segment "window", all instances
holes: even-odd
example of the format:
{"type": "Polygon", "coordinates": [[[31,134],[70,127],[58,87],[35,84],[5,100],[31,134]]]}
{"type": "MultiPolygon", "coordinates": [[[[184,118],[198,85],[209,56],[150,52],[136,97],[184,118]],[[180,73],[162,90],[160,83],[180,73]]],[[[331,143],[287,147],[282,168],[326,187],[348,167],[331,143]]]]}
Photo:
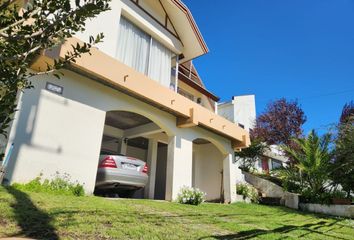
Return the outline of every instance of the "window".
{"type": "Polygon", "coordinates": [[[282,167],[282,162],[274,159],[271,159],[272,169],[278,169],[282,167]]]}
{"type": "Polygon", "coordinates": [[[127,65],[157,81],[166,87],[170,87],[171,77],[171,64],[172,52],[139,28],[122,16],[120,20],[118,42],[118,46],[116,54],[117,59],[118,59],[127,65]]]}

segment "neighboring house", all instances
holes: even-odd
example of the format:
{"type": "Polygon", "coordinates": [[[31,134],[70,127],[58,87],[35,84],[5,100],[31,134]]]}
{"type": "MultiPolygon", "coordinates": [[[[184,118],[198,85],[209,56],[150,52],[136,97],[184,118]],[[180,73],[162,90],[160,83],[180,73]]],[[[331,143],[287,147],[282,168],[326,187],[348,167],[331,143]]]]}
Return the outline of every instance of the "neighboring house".
{"type": "Polygon", "coordinates": [[[287,165],[288,159],[281,150],[279,146],[277,145],[271,145],[267,151],[264,154],[260,160],[258,160],[255,167],[257,171],[262,172],[268,173],[273,170],[279,168],[284,167],[287,165]]]}
{"type": "Polygon", "coordinates": [[[71,48],[71,44],[87,40],[89,36],[103,31],[105,40],[92,50],[92,56],[85,55],[63,71],[64,75],[60,80],[51,75],[39,77],[33,81],[34,89],[27,90],[20,96],[19,106],[10,134],[8,146],[14,145],[6,177],[9,182],[27,182],[42,173],[44,178],[51,178],[56,172],[69,174],[72,179],[84,184],[87,193],[93,193],[99,156],[101,152],[121,153],[147,161],[149,168],[149,183],[145,190],[145,198],[173,200],[183,186],[197,187],[207,193],[207,200],[221,199],[222,195],[227,203],[236,200],[235,179],[240,173],[235,167],[234,150],[246,147],[250,144],[249,135],[247,131],[215,113],[215,103],[219,99],[205,88],[191,60],[207,53],[208,49],[188,8],[179,0],[117,0],[111,2],[111,10],[88,22],[85,31],[53,51],[47,51],[32,65],[32,70],[42,69],[55,58],[63,57],[71,48]]]}
{"type": "Polygon", "coordinates": [[[233,96],[231,101],[218,104],[218,114],[235,123],[249,132],[254,126],[256,119],[256,112],[255,95],[244,95],[242,96],[233,96]]]}
{"type": "MultiPolygon", "coordinates": [[[[242,96],[234,96],[231,101],[218,104],[218,114],[233,122],[244,129],[249,132],[254,126],[256,119],[256,112],[255,95],[244,95],[242,96]]],[[[285,165],[288,160],[277,145],[271,145],[262,158],[255,163],[255,169],[261,172],[267,172],[285,165]]]]}

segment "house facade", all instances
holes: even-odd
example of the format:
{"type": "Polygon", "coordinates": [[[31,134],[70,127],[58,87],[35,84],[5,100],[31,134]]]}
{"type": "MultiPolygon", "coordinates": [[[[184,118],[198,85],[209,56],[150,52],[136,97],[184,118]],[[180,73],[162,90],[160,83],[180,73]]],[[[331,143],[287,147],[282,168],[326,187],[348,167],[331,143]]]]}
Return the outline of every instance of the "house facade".
{"type": "Polygon", "coordinates": [[[79,34],[54,50],[46,51],[33,63],[31,71],[43,70],[57,58],[64,57],[67,52],[71,50],[71,45],[87,41],[91,35],[103,32],[105,36],[104,42],[92,49],[91,54],[84,55],[69,67],[63,70],[64,76],[58,79],[51,75],[38,77],[32,81],[35,88],[24,91],[19,98],[19,108],[11,128],[7,151],[13,145],[12,153],[8,163],[6,178],[9,183],[30,181],[40,174],[49,179],[57,174],[68,174],[72,179],[84,185],[86,192],[90,194],[94,191],[99,155],[103,153],[121,153],[147,161],[149,168],[149,182],[144,191],[144,198],[174,200],[182,186],[196,187],[207,193],[207,200],[224,199],[225,202],[232,202],[236,200],[235,178],[242,173],[235,168],[234,151],[247,147],[250,143],[249,135],[247,131],[216,113],[218,97],[208,91],[202,82],[191,60],[207,53],[208,49],[188,8],[179,0],[117,0],[111,2],[111,10],[89,21],[86,26],[86,31],[79,34]]]}

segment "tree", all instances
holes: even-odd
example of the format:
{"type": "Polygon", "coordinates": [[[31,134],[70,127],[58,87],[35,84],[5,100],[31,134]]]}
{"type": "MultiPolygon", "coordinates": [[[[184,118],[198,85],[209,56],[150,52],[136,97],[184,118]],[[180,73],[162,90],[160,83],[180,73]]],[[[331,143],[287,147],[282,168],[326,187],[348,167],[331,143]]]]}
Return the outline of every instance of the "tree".
{"type": "Polygon", "coordinates": [[[354,103],[350,102],[343,107],[343,110],[340,118],[340,122],[337,127],[337,137],[335,143],[335,152],[333,164],[332,168],[333,170],[331,177],[333,182],[341,185],[343,189],[347,194],[347,197],[350,197],[350,193],[354,191],[354,103]]]}
{"type": "Polygon", "coordinates": [[[251,144],[248,148],[246,148],[241,151],[237,152],[235,152],[236,160],[240,162],[239,168],[247,172],[251,171],[254,167],[257,160],[261,158],[263,154],[268,147],[267,145],[261,142],[256,139],[252,139],[251,144]]]}
{"type": "MultiPolygon", "coordinates": [[[[304,113],[296,101],[287,101],[284,97],[282,99],[269,103],[264,113],[257,117],[254,129],[250,130],[251,140],[251,145],[247,148],[235,154],[240,163],[240,168],[247,171],[253,168],[257,160],[261,158],[265,150],[269,148],[267,145],[278,144],[285,144],[293,146],[295,149],[296,145],[290,140],[295,137],[300,137],[302,133],[302,126],[306,120],[304,113]]],[[[291,157],[290,160],[292,162],[291,157]]]]}
{"type": "Polygon", "coordinates": [[[58,78],[61,76],[56,71],[64,67],[72,61],[79,57],[84,53],[89,53],[90,49],[92,45],[101,42],[104,35],[100,34],[96,37],[90,37],[89,42],[81,45],[72,46],[72,51],[67,53],[64,58],[55,60],[54,64],[36,73],[28,71],[34,60],[40,55],[42,50],[46,49],[50,49],[63,43],[66,39],[71,37],[77,32],[85,30],[85,20],[95,17],[103,11],[109,10],[109,0],[32,0],[25,4],[25,1],[11,0],[0,0],[0,136],[7,137],[7,130],[12,119],[13,114],[16,110],[16,104],[17,94],[21,91],[32,87],[31,78],[38,75],[52,73],[58,78]]]}
{"type": "Polygon", "coordinates": [[[340,124],[344,124],[352,121],[353,120],[349,118],[352,118],[354,115],[354,101],[352,101],[350,102],[345,104],[342,110],[342,111],[340,119],[340,124]]]}
{"type": "Polygon", "coordinates": [[[288,101],[284,98],[283,98],[276,101],[269,103],[266,108],[265,112],[257,117],[255,127],[252,132],[252,138],[265,142],[270,145],[277,144],[282,144],[291,145],[291,139],[300,137],[302,133],[302,126],[306,120],[305,114],[299,105],[297,101],[288,101]]]}
{"type": "Polygon", "coordinates": [[[331,140],[330,134],[326,134],[321,137],[319,137],[313,129],[310,134],[305,138],[298,138],[294,140],[299,147],[298,149],[294,149],[286,145],[282,145],[283,150],[291,157],[296,160],[296,164],[278,172],[283,179],[288,182],[297,182],[300,186],[301,193],[304,194],[313,199],[317,199],[325,192],[328,185],[328,180],[330,179],[332,154],[329,148],[331,140]]]}

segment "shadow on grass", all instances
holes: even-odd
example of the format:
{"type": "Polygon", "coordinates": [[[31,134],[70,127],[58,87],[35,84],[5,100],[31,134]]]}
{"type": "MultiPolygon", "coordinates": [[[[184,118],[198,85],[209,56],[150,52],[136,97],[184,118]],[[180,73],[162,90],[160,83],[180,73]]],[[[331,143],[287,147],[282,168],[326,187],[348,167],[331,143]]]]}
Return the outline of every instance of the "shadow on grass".
{"type": "Polygon", "coordinates": [[[24,236],[37,239],[49,239],[54,240],[59,239],[54,228],[51,223],[52,219],[47,213],[40,209],[36,207],[27,194],[15,188],[11,187],[6,187],[7,192],[15,198],[16,202],[12,206],[18,226],[21,228],[21,232],[16,235],[20,236],[24,236]]]}
{"type": "Polygon", "coordinates": [[[201,238],[199,240],[211,238],[222,240],[228,240],[247,239],[251,239],[256,238],[263,235],[278,233],[283,234],[288,233],[292,231],[302,230],[308,232],[302,235],[298,237],[300,237],[300,238],[312,233],[321,235],[325,239],[329,237],[337,239],[341,239],[345,240],[347,238],[343,238],[329,234],[319,231],[316,230],[323,227],[328,227],[334,225],[337,221],[328,225],[327,225],[325,221],[322,221],[314,223],[306,224],[298,226],[294,225],[285,225],[274,229],[268,230],[258,229],[254,229],[245,231],[241,231],[235,234],[221,235],[209,236],[201,238]]]}

